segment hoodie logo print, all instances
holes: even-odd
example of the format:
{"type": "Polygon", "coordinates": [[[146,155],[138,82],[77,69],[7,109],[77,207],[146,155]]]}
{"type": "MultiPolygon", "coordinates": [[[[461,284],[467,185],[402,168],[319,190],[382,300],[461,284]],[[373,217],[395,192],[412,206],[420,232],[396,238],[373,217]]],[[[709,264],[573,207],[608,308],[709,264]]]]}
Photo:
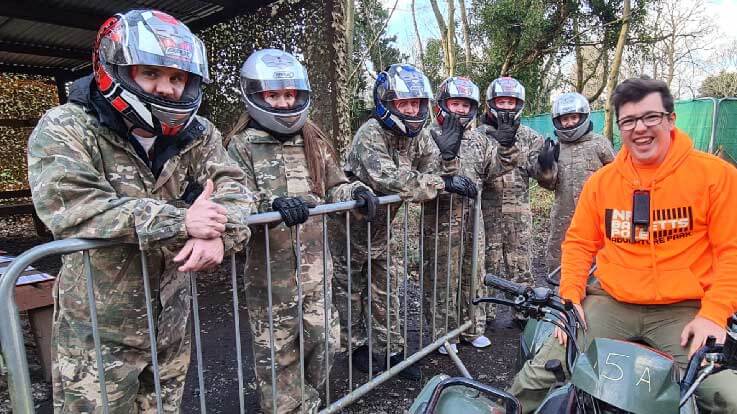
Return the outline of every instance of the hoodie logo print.
{"type": "Polygon", "coordinates": [[[661,244],[670,241],[690,236],[693,229],[693,222],[692,207],[681,207],[658,209],[652,211],[650,229],[637,225],[633,242],[632,233],[632,210],[605,209],[605,225],[606,237],[614,243],[626,243],[647,244],[651,237],[654,244],[661,244]]]}

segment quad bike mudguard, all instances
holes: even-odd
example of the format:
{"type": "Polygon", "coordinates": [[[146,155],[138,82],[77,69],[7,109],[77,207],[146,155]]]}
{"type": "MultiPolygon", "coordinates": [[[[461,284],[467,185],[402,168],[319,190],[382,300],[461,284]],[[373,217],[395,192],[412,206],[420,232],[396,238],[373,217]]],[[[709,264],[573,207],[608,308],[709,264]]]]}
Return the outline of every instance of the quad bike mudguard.
{"type": "Polygon", "coordinates": [[[517,372],[521,369],[525,362],[533,358],[538,352],[544,343],[552,334],[554,330],[554,325],[548,322],[536,320],[537,319],[529,319],[526,324],[523,332],[520,338],[520,345],[516,368],[517,372]]]}
{"type": "Polygon", "coordinates": [[[571,383],[579,390],[587,393],[597,399],[624,410],[637,414],[662,413],[679,413],[680,388],[678,382],[678,369],[671,357],[646,346],[631,342],[602,338],[596,338],[586,351],[578,357],[572,371],[571,383]]]}
{"type": "Polygon", "coordinates": [[[512,396],[483,384],[464,378],[453,378],[442,373],[432,378],[424,387],[408,411],[411,414],[422,414],[426,413],[434,394],[437,400],[434,407],[430,412],[436,414],[501,414],[519,411],[519,403],[512,396]],[[487,397],[484,392],[489,392],[502,397],[507,396],[498,402],[487,397]],[[445,385],[455,380],[467,382],[467,385],[445,385]],[[474,385],[486,391],[480,392],[474,385]],[[437,388],[442,388],[436,391],[437,388]]]}

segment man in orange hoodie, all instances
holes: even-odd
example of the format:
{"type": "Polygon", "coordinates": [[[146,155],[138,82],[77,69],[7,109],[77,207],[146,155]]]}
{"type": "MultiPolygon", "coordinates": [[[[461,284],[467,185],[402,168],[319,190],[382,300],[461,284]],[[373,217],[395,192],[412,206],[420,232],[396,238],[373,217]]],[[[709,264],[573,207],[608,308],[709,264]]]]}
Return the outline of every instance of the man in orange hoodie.
{"type": "MultiPolygon", "coordinates": [[[[585,320],[585,347],[597,336],[626,340],[637,338],[673,356],[679,367],[684,368],[690,356],[712,335],[724,343],[727,318],[737,310],[737,215],[732,203],[737,196],[737,169],[715,157],[694,149],[689,136],[676,128],[673,98],[665,83],[657,80],[632,78],[616,87],[613,97],[623,147],[614,161],[594,174],[585,184],[562,248],[561,296],[572,301],[585,320]],[[588,271],[595,257],[597,265],[596,282],[586,286],[588,271]]],[[[515,379],[510,391],[521,400],[525,412],[535,411],[556,378],[543,367],[549,359],[564,359],[565,334],[557,330],[534,358],[526,363],[515,379]]],[[[726,370],[706,378],[697,391],[697,402],[703,412],[734,412],[737,408],[737,372],[726,370]]]]}

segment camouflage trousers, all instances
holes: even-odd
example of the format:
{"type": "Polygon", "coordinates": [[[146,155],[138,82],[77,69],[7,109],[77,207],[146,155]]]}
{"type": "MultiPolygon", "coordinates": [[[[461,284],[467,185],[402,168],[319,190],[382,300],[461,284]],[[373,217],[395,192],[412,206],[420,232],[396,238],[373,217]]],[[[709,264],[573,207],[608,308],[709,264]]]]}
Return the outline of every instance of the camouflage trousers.
{"type": "MultiPolygon", "coordinates": [[[[473,277],[472,270],[474,202],[463,198],[453,197],[453,211],[449,210],[450,197],[444,193],[438,199],[425,203],[424,215],[423,266],[423,287],[424,312],[430,330],[431,338],[435,339],[458,327],[469,320],[473,322],[472,327],[461,334],[461,339],[471,341],[484,334],[486,317],[484,306],[473,305],[472,300],[484,293],[483,281],[484,267],[484,233],[483,224],[479,223],[477,272],[473,277]]],[[[456,342],[455,338],[450,342],[456,342]]]]}
{"type": "MultiPolygon", "coordinates": [[[[532,286],[535,282],[531,272],[531,246],[532,240],[531,233],[532,219],[529,204],[511,207],[506,207],[504,213],[500,207],[494,208],[488,208],[484,204],[483,213],[483,218],[486,235],[486,245],[485,254],[486,272],[514,282],[532,286]]],[[[493,320],[496,315],[496,308],[495,304],[488,304],[486,310],[487,320],[493,320]]]]}
{"type": "MultiPolygon", "coordinates": [[[[276,413],[316,413],[320,403],[320,388],[324,385],[326,378],[326,371],[332,368],[335,350],[339,343],[339,333],[338,318],[331,302],[331,291],[330,280],[326,280],[328,296],[324,297],[322,284],[304,284],[302,326],[304,354],[304,406],[302,406],[302,384],[300,368],[300,334],[296,279],[293,271],[288,279],[284,275],[272,274],[272,280],[289,280],[291,289],[285,289],[282,283],[278,289],[272,289],[272,305],[274,361],[271,356],[271,338],[269,326],[268,291],[263,287],[247,281],[246,300],[253,340],[254,363],[261,408],[265,413],[273,413],[272,363],[275,367],[276,379],[276,413]],[[327,312],[328,325],[324,324],[327,312]],[[328,343],[326,349],[326,334],[328,343]]],[[[264,275],[253,275],[260,278],[264,275]]]]}
{"type": "Polygon", "coordinates": [[[572,219],[573,211],[562,212],[558,205],[554,205],[551,211],[550,222],[550,232],[546,246],[546,261],[548,272],[551,272],[560,266],[561,254],[561,246],[568,228],[572,219]]]}
{"type": "MultiPolygon", "coordinates": [[[[367,222],[350,217],[350,246],[351,286],[348,290],[348,256],[345,226],[345,215],[333,216],[330,223],[331,249],[334,260],[334,302],[339,311],[341,326],[341,342],[346,346],[351,342],[352,348],[368,344],[368,327],[371,327],[373,353],[384,354],[388,348],[390,353],[400,352],[403,348],[404,340],[400,326],[398,290],[396,288],[398,281],[389,279],[392,275],[387,266],[387,208],[383,206],[377,210],[376,218],[371,225],[371,262],[369,267],[368,229],[367,222]],[[348,342],[348,327],[350,323],[352,340],[348,342]],[[347,320],[349,303],[351,307],[351,321],[347,320]],[[371,284],[368,280],[370,271],[371,284]]],[[[393,219],[400,205],[392,205],[389,219],[393,219]]]]}
{"type": "MultiPolygon", "coordinates": [[[[52,331],[52,381],[55,413],[102,413],[103,409],[98,378],[98,369],[91,328],[87,321],[81,322],[56,315],[52,331]]],[[[147,331],[142,331],[139,338],[141,347],[126,345],[120,341],[106,340],[103,332],[101,342],[102,357],[105,365],[105,378],[110,414],[139,413],[157,413],[157,408],[154,379],[147,331]]],[[[157,351],[163,413],[179,413],[190,357],[191,347],[188,310],[183,313],[176,311],[177,317],[185,320],[182,331],[157,336],[157,351]]],[[[158,325],[162,326],[162,314],[158,319],[158,325]]],[[[144,321],[146,317],[144,313],[138,317],[144,321]]]]}

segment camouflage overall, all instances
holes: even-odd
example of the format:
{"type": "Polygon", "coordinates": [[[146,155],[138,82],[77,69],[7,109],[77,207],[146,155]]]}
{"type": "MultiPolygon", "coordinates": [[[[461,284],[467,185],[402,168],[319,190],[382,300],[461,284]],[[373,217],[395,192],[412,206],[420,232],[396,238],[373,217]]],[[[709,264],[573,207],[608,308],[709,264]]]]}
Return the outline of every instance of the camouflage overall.
{"type": "Polygon", "coordinates": [[[550,232],[546,247],[548,272],[560,267],[561,244],[570,223],[581,191],[586,180],[596,171],[603,166],[613,161],[615,156],[611,144],[605,137],[590,132],[574,142],[560,141],[560,156],[557,164],[558,168],[556,179],[552,186],[555,192],[555,200],[550,213],[550,232]]]}
{"type": "MultiPolygon", "coordinates": [[[[529,179],[534,178],[543,188],[549,188],[552,184],[557,171],[555,163],[551,170],[542,171],[537,160],[544,142],[543,138],[530,128],[522,124],[517,131],[515,146],[519,149],[519,165],[512,171],[485,184],[482,194],[482,208],[486,233],[486,268],[488,272],[518,283],[533,284],[533,278],[531,272],[531,230],[532,220],[529,199],[529,179]]],[[[487,311],[487,321],[495,318],[494,306],[488,306],[487,311]]],[[[478,127],[478,131],[482,133],[493,126],[485,124],[478,127]]]]}
{"type": "MultiPolygon", "coordinates": [[[[208,179],[214,179],[216,190],[211,200],[226,207],[228,220],[223,238],[226,251],[240,250],[251,235],[245,221],[253,206],[253,195],[245,188],[245,175],[229,158],[222,146],[220,133],[205,118],[197,117],[186,131],[174,139],[179,140],[178,152],[166,161],[157,175],[137,153],[130,141],[102,124],[90,109],[70,102],[50,110],[42,118],[30,137],[28,151],[29,179],[36,211],[57,239],[70,238],[114,239],[129,244],[90,251],[90,258],[110,413],[155,412],[156,408],[140,251],[147,255],[157,336],[158,364],[160,369],[163,409],[168,413],[179,412],[190,353],[190,273],[179,273],[172,259],[188,238],[184,222],[186,210],[170,203],[182,196],[190,177],[202,184],[208,179]]],[[[54,288],[55,307],[52,341],[54,409],[58,413],[83,412],[102,412],[82,253],[66,254],[54,288]]]]}
{"type": "MultiPolygon", "coordinates": [[[[371,283],[368,287],[368,268],[367,227],[365,222],[351,222],[351,265],[352,291],[348,293],[348,279],[344,220],[339,217],[330,225],[336,241],[333,245],[336,268],[334,290],[335,302],[340,314],[342,327],[341,336],[347,341],[347,323],[352,325],[352,343],[356,346],[367,344],[369,323],[372,330],[374,353],[398,352],[404,348],[404,340],[398,318],[399,301],[396,288],[397,280],[393,281],[387,265],[387,213],[391,222],[401,205],[393,204],[388,214],[386,207],[378,209],[376,220],[371,224],[371,283]],[[347,308],[350,295],[352,306],[352,321],[347,321],[347,308]],[[369,288],[371,293],[371,320],[369,321],[368,302],[369,288]],[[387,289],[392,286],[389,296],[390,303],[387,303],[387,289]],[[387,330],[387,311],[391,315],[387,330]]],[[[433,199],[445,186],[441,175],[453,174],[457,168],[458,161],[445,162],[440,159],[437,147],[428,134],[423,132],[416,138],[401,137],[383,127],[376,119],[369,119],[356,133],[344,167],[348,176],[353,180],[359,180],[374,190],[377,195],[399,194],[404,201],[419,202],[433,199]]]]}
{"type": "MultiPolygon", "coordinates": [[[[337,315],[331,302],[332,262],[329,250],[323,255],[323,226],[321,217],[316,216],[299,226],[300,246],[296,244],[297,227],[287,227],[284,223],[254,226],[253,241],[249,246],[245,272],[246,282],[246,299],[253,338],[254,360],[262,411],[273,412],[271,364],[276,364],[277,409],[278,413],[305,412],[316,412],[320,402],[319,389],[324,384],[326,363],[332,366],[334,352],[339,343],[339,328],[337,315]],[[299,348],[298,290],[296,285],[300,276],[302,282],[305,389],[305,407],[302,406],[299,348]],[[268,227],[275,357],[277,361],[271,361],[268,309],[268,288],[265,230],[268,227]],[[296,247],[300,247],[301,263],[296,263],[296,247]],[[329,349],[325,349],[325,335],[329,337],[329,349]],[[328,325],[324,325],[327,313],[328,325]]],[[[254,189],[258,198],[259,212],[272,211],[271,204],[276,197],[302,197],[306,202],[316,204],[349,200],[356,185],[348,182],[328,143],[319,141],[324,161],[326,196],[322,196],[313,192],[305,155],[303,138],[298,134],[283,143],[262,130],[249,128],[233,137],[228,147],[229,154],[245,171],[249,188],[254,189]]]]}
{"type": "MultiPolygon", "coordinates": [[[[471,301],[484,293],[483,277],[485,270],[484,246],[485,242],[484,219],[479,211],[477,250],[477,273],[472,275],[474,200],[444,193],[435,200],[424,203],[424,257],[423,282],[425,314],[429,325],[432,338],[436,338],[457,327],[469,320],[473,321],[473,326],[462,334],[461,339],[472,341],[485,332],[485,310],[483,306],[472,306],[471,301]],[[435,253],[435,226],[436,214],[438,214],[438,251],[435,253]],[[460,284],[460,308],[459,305],[459,280],[460,284]],[[450,249],[450,262],[447,254],[450,249]],[[449,310],[446,317],[446,305],[449,310]],[[449,230],[449,219],[452,223],[449,230]],[[450,209],[451,197],[453,205],[450,209]],[[463,247],[461,252],[461,239],[463,247]]],[[[516,167],[519,151],[515,146],[506,149],[476,130],[465,130],[459,152],[460,168],[458,173],[472,179],[480,190],[484,183],[502,175],[516,167]]],[[[440,126],[433,125],[433,129],[440,133],[440,126]]]]}

